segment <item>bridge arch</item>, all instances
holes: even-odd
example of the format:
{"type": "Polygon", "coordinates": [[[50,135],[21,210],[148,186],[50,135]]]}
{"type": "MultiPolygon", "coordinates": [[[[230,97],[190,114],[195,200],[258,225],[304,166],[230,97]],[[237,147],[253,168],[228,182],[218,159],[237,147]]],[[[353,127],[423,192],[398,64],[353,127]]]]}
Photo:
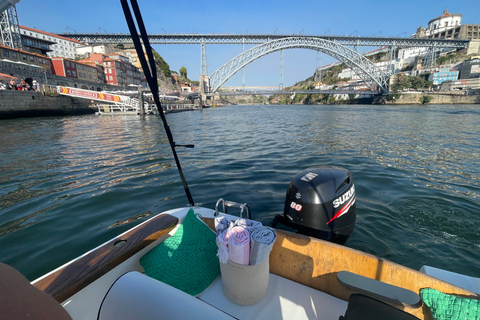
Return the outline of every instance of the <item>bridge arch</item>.
{"type": "Polygon", "coordinates": [[[345,46],[338,43],[320,38],[310,37],[290,37],[270,41],[254,47],[238,55],[226,63],[210,75],[210,84],[211,92],[215,92],[231,77],[237,72],[247,65],[261,57],[274,52],[285,49],[289,49],[300,48],[320,51],[333,57],[349,66],[373,91],[379,90],[383,92],[388,92],[389,75],[379,68],[372,62],[357,52],[345,46]]]}

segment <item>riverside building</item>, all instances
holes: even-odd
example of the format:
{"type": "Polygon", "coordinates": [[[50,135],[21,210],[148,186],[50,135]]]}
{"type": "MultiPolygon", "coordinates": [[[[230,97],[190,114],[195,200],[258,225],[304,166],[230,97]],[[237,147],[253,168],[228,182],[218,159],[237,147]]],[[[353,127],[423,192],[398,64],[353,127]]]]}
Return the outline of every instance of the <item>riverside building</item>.
{"type": "Polygon", "coordinates": [[[51,57],[61,57],[71,59],[75,59],[76,49],[78,47],[84,46],[84,44],[76,40],[67,38],[51,33],[19,25],[19,27],[23,45],[27,45],[30,48],[34,48],[39,47],[40,50],[44,50],[41,53],[51,57]]]}
{"type": "Polygon", "coordinates": [[[55,57],[51,59],[53,68],[56,75],[71,78],[89,81],[98,82],[97,68],[80,62],[68,59],[61,57],[55,57]]]}

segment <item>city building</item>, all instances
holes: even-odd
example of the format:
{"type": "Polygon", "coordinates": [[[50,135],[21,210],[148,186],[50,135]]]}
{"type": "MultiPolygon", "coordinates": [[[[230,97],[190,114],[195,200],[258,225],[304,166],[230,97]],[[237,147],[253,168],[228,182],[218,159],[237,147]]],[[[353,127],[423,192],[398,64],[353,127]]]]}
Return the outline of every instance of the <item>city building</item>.
{"type": "Polygon", "coordinates": [[[139,69],[130,62],[129,58],[121,54],[118,53],[108,54],[108,59],[104,59],[105,74],[107,83],[114,85],[126,86],[131,85],[141,85],[141,74],[139,69]]]}
{"type": "Polygon", "coordinates": [[[460,79],[469,79],[480,78],[480,56],[473,58],[469,60],[464,61],[461,70],[460,75],[460,79]]]}
{"type": "Polygon", "coordinates": [[[110,58],[106,55],[101,53],[91,53],[88,58],[84,59],[97,63],[95,64],[103,64],[103,61],[108,58],[110,58]]]}
{"type": "Polygon", "coordinates": [[[76,54],[77,56],[83,58],[87,58],[92,54],[102,54],[106,55],[108,54],[115,53],[115,45],[109,44],[103,44],[101,45],[86,45],[80,46],[75,48],[76,54]]]}
{"type": "Polygon", "coordinates": [[[449,68],[440,68],[440,70],[431,74],[430,75],[428,79],[428,81],[429,81],[433,83],[433,85],[440,85],[442,82],[452,80],[457,80],[458,78],[459,72],[457,71],[453,71],[449,68]]]}
{"type": "Polygon", "coordinates": [[[476,24],[467,24],[463,25],[461,24],[462,16],[461,14],[453,14],[445,10],[442,15],[429,21],[426,29],[422,26],[418,28],[414,36],[420,38],[449,39],[480,39],[480,25],[476,24]]]}
{"type": "Polygon", "coordinates": [[[25,51],[28,51],[33,53],[37,53],[42,55],[47,56],[49,52],[54,51],[49,47],[57,42],[47,39],[50,38],[44,35],[40,36],[38,33],[28,32],[25,31],[21,36],[21,40],[22,46],[25,51]]]}
{"type": "MultiPolygon", "coordinates": [[[[123,52],[121,53],[125,54],[125,55],[134,66],[140,69],[142,68],[140,61],[138,58],[138,53],[137,55],[136,49],[126,49],[121,51],[123,52]]],[[[147,60],[149,59],[146,56],[147,60]]]]}
{"type": "Polygon", "coordinates": [[[112,58],[108,58],[103,61],[103,63],[105,71],[106,81],[108,84],[120,86],[127,85],[126,82],[125,75],[126,71],[124,65],[121,60],[116,60],[112,58]]]}
{"type": "Polygon", "coordinates": [[[45,72],[50,74],[54,72],[52,72],[52,67],[50,58],[44,56],[39,54],[17,49],[13,49],[2,45],[0,45],[0,60],[2,63],[2,67],[13,70],[15,74],[15,70],[36,73],[40,73],[45,72]]]}
{"type": "Polygon", "coordinates": [[[97,68],[86,64],[81,62],[68,59],[61,57],[55,57],[51,58],[53,69],[55,75],[60,76],[88,81],[96,82],[98,81],[97,68]]]}
{"type": "Polygon", "coordinates": [[[106,79],[105,72],[103,65],[91,60],[87,58],[87,59],[78,60],[78,62],[88,65],[96,69],[97,71],[97,81],[100,83],[106,83],[106,79]]]}
{"type": "Polygon", "coordinates": [[[461,79],[454,81],[444,81],[441,85],[441,90],[444,91],[450,91],[475,90],[479,90],[480,88],[480,78],[476,78],[472,79],[461,79]]]}
{"type": "Polygon", "coordinates": [[[180,89],[180,93],[183,94],[187,93],[188,94],[192,92],[192,88],[191,86],[187,84],[181,83],[180,85],[179,83],[180,89]]]}
{"type": "Polygon", "coordinates": [[[76,52],[76,48],[80,47],[85,45],[79,41],[60,36],[55,34],[35,29],[20,25],[20,34],[22,38],[22,44],[25,43],[31,42],[35,45],[29,47],[34,47],[40,45],[40,43],[43,47],[45,43],[49,43],[49,49],[43,49],[49,57],[62,57],[71,59],[75,59],[76,52]]]}
{"type": "Polygon", "coordinates": [[[398,58],[404,60],[409,59],[413,59],[418,56],[422,56],[426,54],[428,52],[428,48],[424,47],[410,47],[406,48],[403,48],[399,49],[398,54],[398,58]]]}

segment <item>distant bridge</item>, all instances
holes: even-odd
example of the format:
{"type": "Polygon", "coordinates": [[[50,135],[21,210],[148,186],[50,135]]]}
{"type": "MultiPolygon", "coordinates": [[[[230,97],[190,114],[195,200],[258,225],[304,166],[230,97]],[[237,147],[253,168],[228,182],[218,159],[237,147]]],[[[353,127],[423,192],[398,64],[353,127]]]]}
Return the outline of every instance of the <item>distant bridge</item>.
{"type": "Polygon", "coordinates": [[[329,94],[327,95],[333,94],[337,95],[341,94],[370,95],[375,95],[379,93],[377,91],[365,90],[355,90],[350,90],[250,90],[241,92],[235,91],[220,91],[219,94],[221,96],[227,96],[250,95],[281,95],[304,94],[329,94]]]}
{"type": "MultiPolygon", "coordinates": [[[[261,44],[269,41],[293,37],[297,38],[302,37],[316,38],[330,41],[347,46],[375,46],[418,47],[459,48],[466,48],[470,40],[456,40],[436,39],[414,38],[388,37],[337,36],[323,35],[301,35],[297,34],[285,35],[267,34],[269,35],[255,34],[194,34],[149,34],[148,38],[151,44],[254,44],[261,44]]],[[[90,44],[133,44],[130,34],[97,34],[77,33],[67,33],[59,35],[90,44]]]]}
{"type": "MultiPolygon", "coordinates": [[[[358,52],[358,46],[388,46],[390,53],[390,62],[393,58],[394,49],[402,47],[428,47],[433,52],[442,48],[467,48],[470,40],[456,40],[411,38],[332,36],[280,35],[216,34],[149,34],[149,40],[151,44],[198,44],[202,45],[201,59],[200,89],[203,95],[215,93],[224,83],[236,73],[250,63],[263,56],[278,51],[282,51],[286,49],[303,48],[325,53],[346,64],[365,82],[372,91],[383,92],[388,92],[389,88],[390,70],[384,71],[358,52]],[[257,44],[257,46],[243,52],[223,65],[208,77],[206,54],[205,44],[243,44],[257,44]],[[353,50],[347,46],[354,46],[353,50]]],[[[75,33],[62,35],[89,44],[132,44],[131,35],[115,34],[83,34],[75,33]]],[[[283,71],[283,58],[281,67],[283,71]]]]}
{"type": "MultiPolygon", "coordinates": [[[[337,95],[349,94],[360,95],[377,95],[379,91],[365,90],[347,89],[335,90],[331,89],[327,90],[314,89],[310,90],[256,90],[234,91],[219,91],[218,94],[220,96],[233,96],[256,95],[267,95],[265,96],[274,95],[281,95],[304,94],[314,94],[337,95]]],[[[188,95],[188,99],[197,99],[200,95],[197,91],[188,95]]]]}

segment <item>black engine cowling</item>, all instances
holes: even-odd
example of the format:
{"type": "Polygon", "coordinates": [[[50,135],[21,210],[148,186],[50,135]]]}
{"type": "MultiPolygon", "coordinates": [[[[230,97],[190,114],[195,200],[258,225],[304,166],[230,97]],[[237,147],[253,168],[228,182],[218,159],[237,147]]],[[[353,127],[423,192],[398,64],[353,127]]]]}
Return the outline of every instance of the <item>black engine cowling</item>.
{"type": "Polygon", "coordinates": [[[271,225],[275,225],[277,221],[296,230],[300,233],[322,239],[342,244],[345,242],[353,231],[356,219],[356,201],[355,190],[352,178],[348,170],[339,167],[329,166],[307,169],[296,175],[292,181],[287,192],[284,211],[284,216],[277,215],[271,225]]]}

